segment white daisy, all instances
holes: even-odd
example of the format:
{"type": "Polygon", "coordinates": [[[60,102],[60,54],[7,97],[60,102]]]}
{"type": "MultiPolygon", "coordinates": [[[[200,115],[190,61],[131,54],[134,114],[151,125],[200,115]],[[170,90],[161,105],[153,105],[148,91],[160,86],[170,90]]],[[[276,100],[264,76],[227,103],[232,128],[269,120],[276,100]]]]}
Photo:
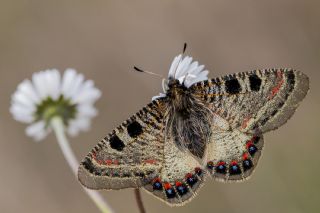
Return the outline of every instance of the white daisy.
{"type": "Polygon", "coordinates": [[[89,130],[91,119],[97,115],[97,111],[93,105],[97,99],[101,96],[101,92],[96,88],[94,86],[94,82],[91,80],[84,80],[84,76],[82,74],[78,74],[74,69],[67,69],[61,78],[59,71],[54,69],[34,73],[31,80],[26,79],[18,85],[17,89],[12,96],[10,111],[15,119],[22,122],[30,124],[26,129],[26,134],[32,137],[38,141],[44,138],[51,130],[50,121],[55,117],[59,117],[62,119],[66,129],[70,135],[77,135],[81,131],[89,130]]]}
{"type": "MultiPolygon", "coordinates": [[[[206,80],[209,78],[207,76],[209,72],[208,70],[204,70],[204,65],[200,65],[196,60],[192,62],[193,58],[189,56],[185,56],[184,58],[182,54],[181,54],[177,56],[176,56],[173,61],[170,67],[168,75],[168,79],[175,79],[179,80],[180,84],[184,84],[184,86],[188,88],[195,83],[206,80]]],[[[164,93],[161,93],[157,96],[155,96],[151,99],[154,100],[161,97],[165,97],[168,87],[168,80],[163,80],[162,85],[164,93]]]]}

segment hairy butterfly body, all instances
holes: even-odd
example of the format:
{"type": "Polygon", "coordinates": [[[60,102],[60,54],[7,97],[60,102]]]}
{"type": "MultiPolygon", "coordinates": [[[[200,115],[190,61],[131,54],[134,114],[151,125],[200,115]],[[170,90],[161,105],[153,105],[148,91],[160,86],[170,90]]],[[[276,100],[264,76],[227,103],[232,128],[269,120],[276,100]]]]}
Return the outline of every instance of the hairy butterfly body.
{"type": "Polygon", "coordinates": [[[197,62],[192,62],[192,58],[179,55],[174,60],[169,71],[168,81],[164,85],[164,93],[154,97],[152,102],[146,106],[115,129],[96,145],[81,163],[78,173],[79,180],[85,186],[92,189],[118,189],[142,187],[170,205],[183,205],[194,197],[206,178],[210,176],[219,181],[240,181],[249,177],[257,164],[263,147],[263,133],[276,129],[287,121],[292,115],[300,102],[308,92],[309,86],[308,77],[301,72],[290,69],[274,69],[258,70],[234,74],[214,79],[207,79],[208,71],[203,70],[204,66],[199,66],[197,62]]]}

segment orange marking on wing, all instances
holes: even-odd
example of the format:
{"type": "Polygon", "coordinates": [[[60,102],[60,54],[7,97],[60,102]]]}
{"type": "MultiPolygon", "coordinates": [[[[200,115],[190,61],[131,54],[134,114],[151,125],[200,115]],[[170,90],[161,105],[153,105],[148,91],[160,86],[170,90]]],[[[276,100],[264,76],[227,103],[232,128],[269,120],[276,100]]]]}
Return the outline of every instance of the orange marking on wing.
{"type": "Polygon", "coordinates": [[[245,129],[247,126],[249,122],[251,117],[246,117],[243,121],[241,127],[243,129],[245,129]]]}
{"type": "Polygon", "coordinates": [[[148,159],[144,161],[144,163],[155,164],[156,162],[156,160],[152,159],[148,159]]]}
{"type": "Polygon", "coordinates": [[[112,164],[112,160],[108,159],[109,160],[105,160],[105,162],[107,165],[111,165],[112,164]]]}
{"type": "Polygon", "coordinates": [[[96,159],[96,152],[92,152],[91,155],[93,159],[96,159]]]}
{"type": "Polygon", "coordinates": [[[277,73],[277,76],[280,80],[278,84],[274,87],[273,87],[269,96],[269,99],[272,99],[279,91],[284,82],[283,75],[279,70],[277,73]]]}

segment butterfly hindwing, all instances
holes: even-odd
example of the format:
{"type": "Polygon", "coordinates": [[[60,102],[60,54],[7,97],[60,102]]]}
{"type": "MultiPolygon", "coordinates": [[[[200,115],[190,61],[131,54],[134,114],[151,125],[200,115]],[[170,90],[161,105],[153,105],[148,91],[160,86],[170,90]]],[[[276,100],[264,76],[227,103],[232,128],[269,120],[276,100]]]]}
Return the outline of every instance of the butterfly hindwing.
{"type": "Polygon", "coordinates": [[[173,140],[167,137],[165,141],[164,151],[165,153],[163,162],[163,166],[161,172],[151,183],[146,185],[145,189],[164,201],[168,204],[172,206],[177,206],[185,204],[188,201],[195,197],[198,190],[203,183],[205,176],[206,171],[200,167],[203,166],[194,158],[187,153],[182,151],[179,147],[175,145],[173,140]]]}
{"type": "Polygon", "coordinates": [[[232,130],[223,130],[214,126],[213,125],[212,132],[212,136],[211,141],[206,148],[208,148],[207,169],[214,179],[222,181],[232,181],[243,180],[251,175],[258,162],[263,146],[263,136],[258,134],[256,135],[246,134],[236,129],[232,130]]]}
{"type": "Polygon", "coordinates": [[[124,122],[117,128],[115,129],[96,145],[93,149],[84,159],[81,163],[78,172],[78,176],[81,183],[87,187],[93,189],[111,189],[134,188],[143,186],[155,177],[161,170],[163,164],[164,136],[162,133],[163,123],[163,101],[159,98],[148,105],[124,122]]]}
{"type": "Polygon", "coordinates": [[[290,69],[268,69],[264,70],[257,70],[229,75],[222,77],[201,82],[194,84],[191,88],[195,97],[199,98],[204,102],[208,104],[213,111],[229,121],[230,125],[233,129],[239,129],[244,132],[252,133],[261,132],[266,132],[277,128],[285,123],[292,115],[300,102],[305,96],[309,88],[309,81],[307,76],[300,72],[290,69]]]}

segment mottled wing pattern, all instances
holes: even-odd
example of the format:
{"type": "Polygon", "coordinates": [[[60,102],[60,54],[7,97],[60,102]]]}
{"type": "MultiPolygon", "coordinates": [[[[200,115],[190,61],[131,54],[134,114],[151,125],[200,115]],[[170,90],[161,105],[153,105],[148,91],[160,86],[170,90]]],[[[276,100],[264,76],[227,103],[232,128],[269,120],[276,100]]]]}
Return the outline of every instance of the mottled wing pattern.
{"type": "Polygon", "coordinates": [[[300,102],[305,96],[309,88],[309,84],[308,77],[301,72],[289,69],[268,69],[266,70],[258,70],[234,74],[197,83],[191,87],[194,96],[204,102],[213,112],[212,138],[208,148],[207,169],[215,179],[226,181],[239,180],[245,179],[250,175],[257,164],[259,158],[263,147],[263,138],[262,133],[275,129],[284,124],[292,115],[300,102]]]}
{"type": "Polygon", "coordinates": [[[277,128],[285,123],[292,115],[300,102],[305,96],[309,88],[309,82],[308,77],[301,72],[290,69],[266,69],[264,70],[256,70],[248,72],[238,73],[197,83],[190,88],[194,91],[194,96],[202,100],[209,105],[212,110],[228,121],[232,129],[239,129],[243,132],[248,133],[254,133],[258,132],[263,133],[277,128]]]}
{"type": "Polygon", "coordinates": [[[191,200],[196,194],[196,190],[200,187],[203,181],[205,171],[201,170],[199,164],[196,160],[179,149],[171,138],[166,138],[165,130],[166,110],[166,103],[163,97],[154,101],[124,122],[120,126],[115,129],[96,145],[93,149],[84,159],[81,163],[78,172],[78,177],[81,183],[88,188],[93,189],[118,189],[144,187],[146,190],[170,205],[182,205],[187,201],[191,200]]]}
{"type": "Polygon", "coordinates": [[[211,143],[209,143],[207,147],[208,151],[207,165],[206,166],[208,171],[214,179],[221,181],[230,181],[243,180],[250,176],[258,162],[263,146],[263,135],[259,134],[256,135],[246,134],[237,129],[227,131],[212,127],[212,134],[211,143]]]}
{"type": "Polygon", "coordinates": [[[151,192],[159,198],[167,202],[167,204],[174,206],[184,205],[188,201],[189,201],[196,196],[197,191],[203,183],[205,176],[205,172],[197,160],[187,153],[182,151],[178,147],[171,138],[166,138],[165,142],[164,151],[163,167],[159,176],[154,179],[152,183],[145,186],[145,189],[150,192],[151,192]]]}
{"type": "Polygon", "coordinates": [[[91,189],[119,189],[131,187],[139,187],[144,185],[151,181],[156,176],[160,173],[163,163],[164,148],[163,121],[163,112],[165,112],[165,104],[162,98],[152,102],[120,125],[97,144],[81,163],[78,172],[78,178],[83,185],[91,189]]]}

